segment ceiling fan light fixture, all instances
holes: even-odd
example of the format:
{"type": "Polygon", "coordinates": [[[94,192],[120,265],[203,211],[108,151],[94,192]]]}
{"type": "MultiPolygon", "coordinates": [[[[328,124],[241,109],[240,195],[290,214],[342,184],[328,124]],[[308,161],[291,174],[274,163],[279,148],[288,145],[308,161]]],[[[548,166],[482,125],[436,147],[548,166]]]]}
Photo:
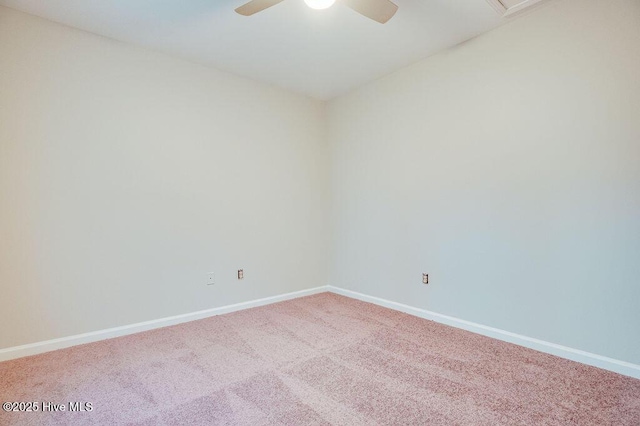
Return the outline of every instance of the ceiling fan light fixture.
{"type": "Polygon", "coordinates": [[[335,2],[335,0],[304,0],[307,5],[308,6],[313,9],[319,10],[324,9],[326,9],[332,6],[335,2]]]}
{"type": "MultiPolygon", "coordinates": [[[[342,4],[364,16],[375,21],[383,24],[393,17],[399,7],[391,0],[340,0],[342,4]]],[[[251,0],[234,10],[239,14],[245,16],[250,16],[283,2],[284,0],[251,0]]],[[[307,5],[313,9],[326,9],[332,6],[337,0],[304,0],[307,5]]]]}

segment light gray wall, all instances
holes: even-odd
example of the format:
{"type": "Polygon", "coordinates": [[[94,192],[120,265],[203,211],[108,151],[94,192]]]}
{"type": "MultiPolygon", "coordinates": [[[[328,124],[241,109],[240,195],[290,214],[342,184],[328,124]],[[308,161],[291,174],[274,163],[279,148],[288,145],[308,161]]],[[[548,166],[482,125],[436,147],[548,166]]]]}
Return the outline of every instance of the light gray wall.
{"type": "Polygon", "coordinates": [[[328,237],[328,153],[325,136],[325,108],[322,103],[183,61],[102,38],[0,7],[0,325],[0,348],[7,347],[200,310],[326,284],[328,237]],[[218,283],[212,287],[205,286],[208,271],[216,271],[218,283]],[[239,282],[235,277],[238,268],[244,268],[246,278],[239,282]]]}
{"type": "Polygon", "coordinates": [[[403,70],[330,103],[328,118],[323,104],[250,81],[61,26],[0,7],[0,324],[0,348],[163,317],[326,284],[331,284],[626,361],[640,363],[640,118],[640,1],[566,0],[552,3],[497,30],[403,70]],[[206,271],[216,271],[218,285],[205,287],[206,271]],[[328,245],[327,209],[332,209],[333,241],[328,245]],[[429,288],[419,284],[423,270],[432,274],[429,288]],[[245,281],[235,281],[235,269],[245,268],[245,281]]]}
{"type": "Polygon", "coordinates": [[[536,338],[640,364],[640,3],[636,0],[568,0],[551,3],[496,30],[395,73],[329,103],[329,137],[332,147],[332,216],[334,231],[330,284],[536,338]],[[421,272],[430,272],[431,283],[428,287],[421,284],[421,272]]]}

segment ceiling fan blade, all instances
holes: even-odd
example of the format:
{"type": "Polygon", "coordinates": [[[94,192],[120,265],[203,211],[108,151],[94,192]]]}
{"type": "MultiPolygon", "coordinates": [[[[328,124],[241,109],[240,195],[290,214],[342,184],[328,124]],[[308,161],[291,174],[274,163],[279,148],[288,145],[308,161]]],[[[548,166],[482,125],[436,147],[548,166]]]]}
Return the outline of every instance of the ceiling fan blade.
{"type": "Polygon", "coordinates": [[[385,23],[394,16],[398,8],[398,6],[389,0],[339,0],[344,4],[362,15],[380,23],[385,23]]]}
{"type": "Polygon", "coordinates": [[[249,16],[273,6],[283,1],[284,0],[253,0],[235,9],[238,14],[245,16],[249,16]]]}

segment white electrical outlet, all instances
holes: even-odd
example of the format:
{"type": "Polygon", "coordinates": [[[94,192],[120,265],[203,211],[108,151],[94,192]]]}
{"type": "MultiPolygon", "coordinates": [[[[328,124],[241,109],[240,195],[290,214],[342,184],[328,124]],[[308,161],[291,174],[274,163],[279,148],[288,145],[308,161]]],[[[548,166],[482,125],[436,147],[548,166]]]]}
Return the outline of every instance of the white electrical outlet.
{"type": "Polygon", "coordinates": [[[214,272],[209,272],[207,275],[207,285],[214,285],[215,283],[215,277],[214,272]]]}

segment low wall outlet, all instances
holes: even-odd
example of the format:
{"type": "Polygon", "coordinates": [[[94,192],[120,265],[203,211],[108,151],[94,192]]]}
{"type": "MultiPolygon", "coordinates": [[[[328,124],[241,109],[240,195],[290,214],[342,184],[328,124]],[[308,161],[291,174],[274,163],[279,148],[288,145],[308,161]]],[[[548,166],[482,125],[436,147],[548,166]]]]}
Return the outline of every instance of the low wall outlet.
{"type": "Polygon", "coordinates": [[[215,283],[215,277],[214,272],[209,272],[207,275],[207,285],[214,285],[215,283]]]}
{"type": "Polygon", "coordinates": [[[423,284],[429,284],[429,275],[427,273],[423,273],[422,276],[422,280],[423,284]]]}
{"type": "Polygon", "coordinates": [[[239,269],[237,275],[238,279],[240,280],[244,278],[244,274],[243,269],[239,269]]]}

